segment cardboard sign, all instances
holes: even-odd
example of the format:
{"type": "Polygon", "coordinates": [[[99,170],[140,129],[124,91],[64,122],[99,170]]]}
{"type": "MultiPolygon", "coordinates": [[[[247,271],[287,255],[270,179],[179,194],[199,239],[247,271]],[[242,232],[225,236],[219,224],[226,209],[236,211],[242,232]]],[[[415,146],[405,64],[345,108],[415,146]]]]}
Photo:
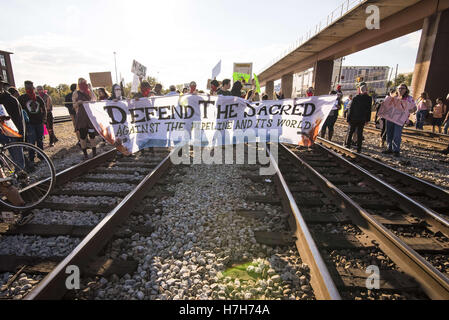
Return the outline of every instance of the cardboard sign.
{"type": "Polygon", "coordinates": [[[111,72],[98,72],[96,73],[89,73],[90,78],[92,86],[93,87],[105,87],[112,86],[113,82],[112,81],[112,76],[111,72]]]}
{"type": "Polygon", "coordinates": [[[213,68],[212,73],[212,79],[216,79],[216,77],[220,74],[221,70],[221,59],[218,64],[213,68]]]}
{"type": "Polygon", "coordinates": [[[133,60],[133,62],[131,72],[141,78],[143,78],[146,76],[147,68],[135,60],[133,60]]]}

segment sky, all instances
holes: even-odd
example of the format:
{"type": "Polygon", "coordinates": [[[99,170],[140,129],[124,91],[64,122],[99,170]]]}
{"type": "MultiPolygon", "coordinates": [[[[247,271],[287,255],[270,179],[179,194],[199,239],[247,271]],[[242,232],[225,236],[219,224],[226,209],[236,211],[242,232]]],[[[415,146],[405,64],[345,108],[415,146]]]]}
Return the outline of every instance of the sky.
{"type": "MultiPolygon", "coordinates": [[[[131,66],[134,59],[147,67],[147,74],[157,78],[165,87],[196,81],[200,89],[204,89],[215,65],[222,60],[222,70],[217,79],[232,78],[233,62],[253,62],[253,72],[259,73],[264,70],[268,63],[282,52],[335,9],[342,4],[343,0],[287,0],[209,1],[201,0],[179,1],[99,0],[91,1],[43,0],[39,1],[19,0],[10,1],[0,0],[2,24],[8,26],[7,31],[0,34],[0,50],[13,52],[12,61],[17,86],[23,86],[24,80],[33,80],[35,85],[44,84],[55,86],[61,83],[74,84],[80,76],[88,79],[90,72],[111,71],[115,83],[114,51],[116,56],[118,73],[128,82],[132,82],[131,66]]],[[[377,65],[394,67],[399,63],[399,72],[413,72],[420,36],[420,31],[346,57],[343,65],[377,65]]]]}

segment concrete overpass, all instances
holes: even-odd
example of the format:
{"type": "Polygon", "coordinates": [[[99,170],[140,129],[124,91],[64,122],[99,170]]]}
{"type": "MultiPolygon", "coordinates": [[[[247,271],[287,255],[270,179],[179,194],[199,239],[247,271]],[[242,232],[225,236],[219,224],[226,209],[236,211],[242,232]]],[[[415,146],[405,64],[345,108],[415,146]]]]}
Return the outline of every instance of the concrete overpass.
{"type": "MultiPolygon", "coordinates": [[[[282,79],[282,90],[286,98],[292,96],[293,74],[314,67],[313,83],[317,95],[328,94],[331,88],[331,80],[334,60],[391,40],[422,29],[422,34],[418,52],[411,91],[415,97],[423,91],[427,91],[434,100],[439,96],[445,96],[449,91],[447,79],[449,72],[449,60],[447,56],[449,52],[449,0],[366,0],[357,5],[331,24],[324,26],[322,30],[305,42],[294,48],[285,56],[260,73],[259,78],[261,85],[265,85],[267,94],[272,98],[275,80],[282,79]],[[366,12],[366,8],[371,5],[377,5],[380,9],[380,29],[367,30],[366,21],[369,16],[366,12]]],[[[318,31],[322,28],[317,26],[318,31]]]]}

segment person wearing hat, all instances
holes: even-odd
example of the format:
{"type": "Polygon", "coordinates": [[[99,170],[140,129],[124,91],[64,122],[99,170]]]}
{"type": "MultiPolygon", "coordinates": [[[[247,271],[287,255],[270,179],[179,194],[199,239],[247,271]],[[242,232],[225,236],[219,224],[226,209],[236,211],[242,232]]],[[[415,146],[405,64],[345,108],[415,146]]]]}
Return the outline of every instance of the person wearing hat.
{"type": "MultiPolygon", "coordinates": [[[[35,89],[32,81],[26,81],[24,82],[26,93],[19,97],[19,101],[21,105],[24,109],[27,114],[29,121],[26,126],[26,138],[28,142],[38,147],[43,150],[44,146],[43,144],[44,136],[44,125],[47,120],[47,113],[45,103],[41,97],[35,93],[35,89]]],[[[35,152],[31,150],[29,153],[29,160],[33,165],[35,154],[35,152]]]]}
{"type": "Polygon", "coordinates": [[[363,138],[363,131],[365,124],[369,122],[371,118],[371,111],[373,103],[372,97],[368,95],[368,89],[366,83],[361,83],[359,89],[359,94],[355,97],[353,99],[347,115],[347,121],[349,125],[349,130],[346,141],[346,147],[349,148],[351,147],[353,133],[357,132],[357,152],[360,153],[362,148],[363,138]]]}
{"type": "MultiPolygon", "coordinates": [[[[14,124],[18,130],[20,135],[22,135],[22,138],[9,137],[5,135],[0,134],[0,143],[4,144],[17,141],[24,141],[25,131],[25,124],[22,111],[22,108],[18,100],[5,89],[10,85],[0,76],[0,104],[3,105],[14,124]]],[[[25,163],[22,149],[18,148],[11,148],[12,153],[11,155],[14,161],[20,166],[24,167],[25,163]]]]}

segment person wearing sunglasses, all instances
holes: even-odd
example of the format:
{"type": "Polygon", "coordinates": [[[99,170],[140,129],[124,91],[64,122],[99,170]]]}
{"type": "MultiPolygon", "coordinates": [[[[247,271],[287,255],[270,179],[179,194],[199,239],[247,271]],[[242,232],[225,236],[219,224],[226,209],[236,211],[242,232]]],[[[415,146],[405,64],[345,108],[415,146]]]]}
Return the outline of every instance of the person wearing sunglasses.
{"type": "Polygon", "coordinates": [[[394,112],[398,112],[402,113],[395,122],[387,120],[386,123],[386,128],[387,146],[389,148],[381,153],[388,154],[392,154],[396,157],[400,157],[400,147],[401,143],[402,131],[404,126],[409,120],[410,114],[416,111],[417,109],[416,105],[413,99],[410,95],[410,92],[406,84],[401,84],[398,88],[398,93],[397,97],[387,98],[383,103],[392,103],[397,111],[394,112]],[[393,99],[393,101],[389,100],[393,99]]]}

